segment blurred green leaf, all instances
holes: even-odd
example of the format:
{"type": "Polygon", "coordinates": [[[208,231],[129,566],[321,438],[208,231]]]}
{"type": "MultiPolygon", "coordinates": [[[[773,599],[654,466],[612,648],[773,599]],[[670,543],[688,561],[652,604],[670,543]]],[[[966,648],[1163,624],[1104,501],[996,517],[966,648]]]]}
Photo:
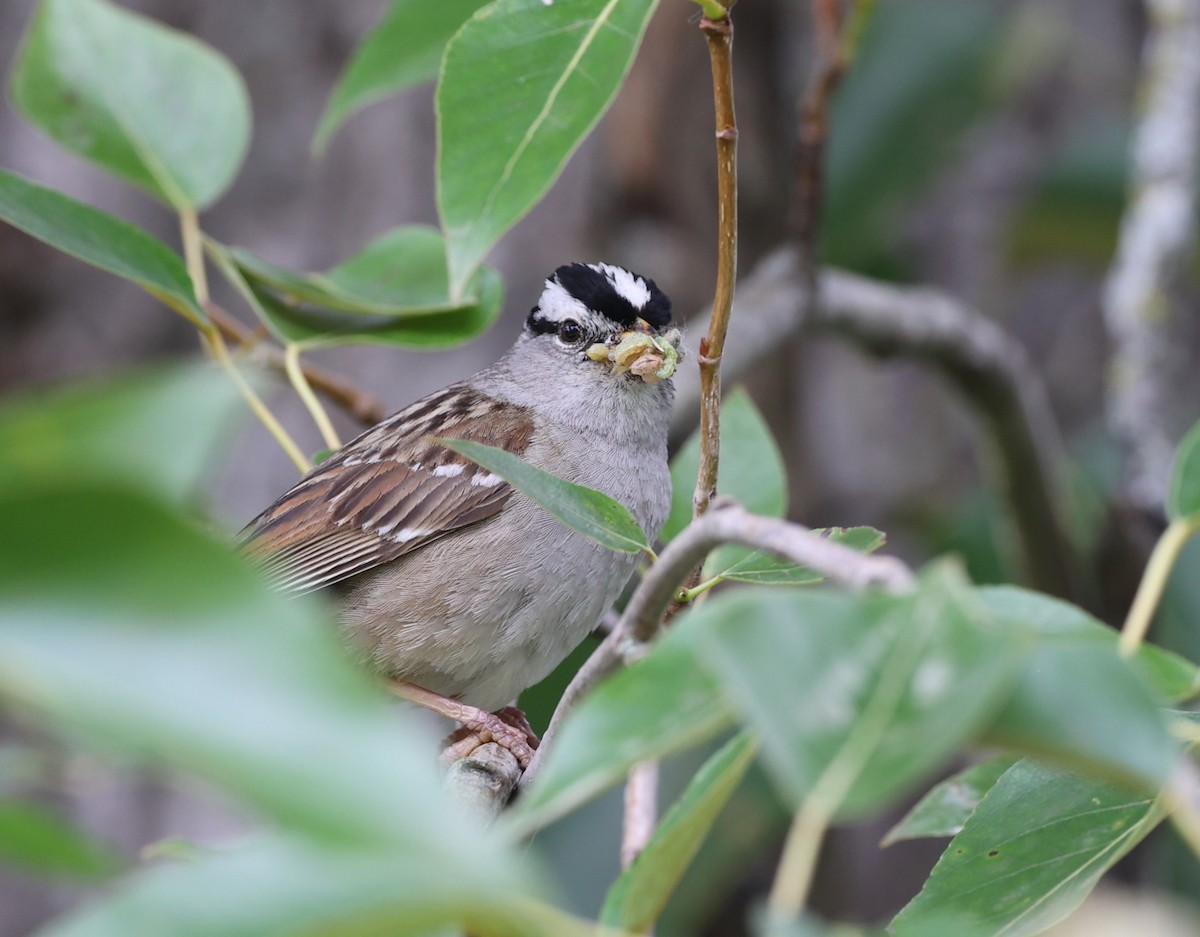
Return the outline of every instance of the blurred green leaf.
{"type": "Polygon", "coordinates": [[[409,843],[432,863],[468,863],[485,875],[492,852],[444,802],[433,771],[432,744],[396,715],[364,673],[351,663],[331,619],[315,604],[271,592],[248,562],[140,494],[115,486],[82,483],[24,491],[0,490],[0,525],[11,548],[0,566],[0,693],[10,703],[86,736],[95,745],[146,756],[205,778],[279,822],[335,842],[409,843]]]}
{"type": "Polygon", "coordinates": [[[686,618],[655,644],[647,656],[602,682],[584,698],[564,722],[536,781],[508,817],[514,831],[529,832],[550,822],[623,779],[630,767],[641,761],[679,751],[712,737],[732,723],[730,705],[709,673],[699,665],[680,626],[686,618]]]}
{"type": "MultiPolygon", "coordinates": [[[[988,610],[1005,627],[1024,630],[1042,638],[1063,639],[1069,642],[1084,642],[1099,649],[1116,650],[1119,633],[1076,606],[1049,596],[1013,586],[987,586],[977,590],[980,599],[988,610]]],[[[1200,669],[1182,656],[1144,642],[1130,660],[1132,667],[1161,703],[1172,703],[1191,697],[1200,687],[1200,669]]]]}
{"type": "Polygon", "coordinates": [[[393,0],[381,21],[366,37],[358,47],[340,79],[323,114],[313,142],[313,151],[320,154],[343,121],[366,106],[407,88],[432,79],[436,76],[446,42],[486,0],[441,0],[433,4],[426,0],[393,0]]]}
{"type": "Polygon", "coordinates": [[[467,440],[438,438],[436,442],[470,459],[508,482],[572,530],[614,551],[632,553],[648,549],[647,538],[628,509],[604,493],[572,483],[539,469],[506,450],[467,440]]]}
{"type": "Polygon", "coordinates": [[[1171,477],[1167,502],[1167,514],[1173,521],[1200,515],[1200,423],[1197,423],[1186,435],[1178,447],[1171,477]]]}
{"type": "Polygon", "coordinates": [[[998,757],[981,762],[959,772],[936,785],[893,826],[883,838],[881,845],[885,847],[900,841],[912,839],[953,836],[960,832],[984,795],[1015,762],[1013,757],[998,757]]]}
{"type": "MultiPolygon", "coordinates": [[[[753,551],[727,568],[710,568],[713,559],[719,559],[716,553],[705,566],[704,578],[718,577],[725,579],[761,585],[783,585],[787,586],[817,584],[824,581],[826,577],[816,570],[781,559],[763,551],[753,551]]],[[[813,531],[828,539],[864,553],[871,553],[883,546],[886,541],[885,534],[871,527],[861,526],[852,528],[839,528],[818,529],[813,531]]]]}
{"type": "Polygon", "coordinates": [[[11,79],[13,98],[26,117],[64,146],[154,195],[177,209],[206,207],[230,186],[247,151],[251,123],[249,99],[241,76],[225,57],[192,37],[103,0],[42,0],[26,37],[11,79]]]}
{"type": "MultiPolygon", "coordinates": [[[[281,834],[248,845],[200,856],[191,862],[164,864],[140,876],[110,898],[38,931],[39,937],[239,937],[375,934],[423,936],[445,924],[461,924],[482,937],[524,935],[531,937],[580,937],[588,933],[566,916],[522,897],[530,883],[515,855],[504,863],[483,863],[462,855],[469,866],[456,870],[441,857],[424,853],[422,843],[397,843],[389,847],[337,849],[281,834]]],[[[394,810],[418,810],[414,804],[400,799],[394,810]]]]}
{"type": "Polygon", "coordinates": [[[1039,934],[1074,910],[1091,891],[1102,874],[1146,836],[1163,817],[1153,799],[1096,780],[1081,777],[1025,759],[1008,770],[984,797],[960,833],[952,840],[920,892],[891,923],[919,934],[927,916],[954,912],[987,927],[987,933],[1016,937],[1039,934]]]}
{"type": "Polygon", "coordinates": [[[986,726],[1012,686],[1024,649],[1014,635],[993,628],[950,568],[937,566],[926,573],[917,594],[903,597],[859,596],[808,591],[745,589],[718,597],[693,613],[702,619],[701,654],[763,738],[764,761],[791,802],[798,805],[835,765],[842,783],[836,805],[843,816],[860,816],[889,802],[941,766],[955,749],[986,726]]]}
{"type": "MultiPolygon", "coordinates": [[[[720,454],[718,492],[733,498],[753,513],[775,517],[785,516],[787,506],[787,473],[782,456],[767,424],[746,390],[739,386],[730,391],[722,403],[720,418],[720,454]]],[[[692,520],[692,498],[699,466],[700,438],[697,430],[680,449],[671,461],[673,492],[671,511],[659,537],[664,543],[672,539],[692,520]]],[[[715,568],[729,568],[752,552],[739,547],[725,547],[715,553],[711,562],[715,568]]]]}
{"type": "Polygon", "coordinates": [[[657,825],[653,837],[629,868],[625,870],[609,890],[600,919],[602,923],[636,933],[645,933],[650,931],[725,805],[751,765],[759,745],[750,732],[742,731],[711,756],[692,779],[678,800],[657,825]]]}
{"type": "Polygon", "coordinates": [[[195,301],[192,283],[181,258],[160,241],[136,226],[50,189],[39,186],[18,175],[0,169],[0,219],[65,253],[133,282],[194,323],[205,323],[206,316],[195,301]]]}
{"type": "Polygon", "coordinates": [[[1009,699],[997,715],[987,735],[991,742],[1042,755],[1143,788],[1157,788],[1165,781],[1177,755],[1164,718],[1151,695],[1127,661],[1119,657],[1117,652],[1077,638],[1043,642],[1034,648],[1009,699]]]}
{"type": "Polygon", "coordinates": [[[178,503],[195,494],[206,480],[211,459],[229,432],[235,416],[241,413],[240,397],[233,383],[214,366],[203,364],[149,372],[75,386],[10,402],[0,410],[0,486],[39,486],[49,481],[107,478],[123,479],[178,503]]]}
{"type": "Polygon", "coordinates": [[[477,266],[497,239],[544,195],[574,151],[611,103],[629,68],[657,0],[561,0],[549,4],[539,0],[497,0],[477,12],[447,44],[437,94],[438,134],[437,192],[443,227],[447,235],[451,296],[461,296],[477,266]]]}
{"type": "Polygon", "coordinates": [[[1142,786],[1158,787],[1170,770],[1176,753],[1159,706],[1190,696],[1197,686],[1197,667],[1175,654],[1144,644],[1129,661],[1117,652],[1117,633],[1070,604],[1015,587],[988,587],[977,590],[979,597],[1000,626],[1037,638],[1011,699],[999,713],[991,731],[996,741],[1031,753],[1047,755],[1142,786]]]}
{"type": "Polygon", "coordinates": [[[88,878],[108,876],[120,870],[125,862],[112,848],[99,842],[77,827],[41,805],[29,801],[0,797],[0,862],[10,863],[36,873],[88,878]]]}
{"type": "Polygon", "coordinates": [[[743,891],[744,881],[740,876],[730,875],[730,869],[753,869],[764,855],[771,854],[777,849],[793,818],[791,810],[781,804],[774,786],[763,772],[757,761],[750,769],[721,812],[697,855],[660,918],[659,928],[663,934],[689,935],[702,933],[743,891]]]}
{"type": "Polygon", "coordinates": [[[299,274],[269,263],[244,250],[209,244],[217,265],[253,307],[260,318],[282,341],[314,346],[353,342],[371,342],[430,348],[451,346],[470,339],[491,325],[502,309],[503,285],[499,274],[488,266],[479,269],[470,286],[470,295],[458,304],[449,299],[444,242],[438,230],[424,226],[405,226],[389,231],[366,246],[362,251],[323,274],[299,274]]]}
{"type": "Polygon", "coordinates": [[[993,58],[1006,34],[994,4],[962,0],[909,0],[900,4],[878,4],[864,34],[855,61],[833,100],[822,227],[825,257],[831,262],[894,277],[899,271],[894,253],[901,213],[956,153],[965,132],[996,103],[988,87],[993,58]]]}
{"type": "Polygon", "coordinates": [[[773,920],[765,908],[754,922],[753,934],[757,937],[993,937],[993,932],[973,925],[957,916],[940,916],[923,920],[919,929],[894,924],[885,930],[862,926],[822,921],[807,913],[803,914],[799,920],[783,921],[773,920]]]}

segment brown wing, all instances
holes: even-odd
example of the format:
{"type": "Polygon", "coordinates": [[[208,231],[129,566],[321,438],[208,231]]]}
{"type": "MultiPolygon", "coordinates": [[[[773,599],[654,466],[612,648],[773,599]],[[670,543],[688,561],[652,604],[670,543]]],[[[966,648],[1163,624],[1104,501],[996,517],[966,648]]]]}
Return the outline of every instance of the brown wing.
{"type": "Polygon", "coordinates": [[[245,528],[243,547],[259,560],[280,589],[296,593],[312,592],[396,559],[444,535],[497,514],[512,495],[512,486],[458,454],[428,441],[428,435],[473,440],[521,454],[528,445],[533,429],[527,411],[498,403],[459,383],[419,401],[368,431],[325,460],[245,528]]]}

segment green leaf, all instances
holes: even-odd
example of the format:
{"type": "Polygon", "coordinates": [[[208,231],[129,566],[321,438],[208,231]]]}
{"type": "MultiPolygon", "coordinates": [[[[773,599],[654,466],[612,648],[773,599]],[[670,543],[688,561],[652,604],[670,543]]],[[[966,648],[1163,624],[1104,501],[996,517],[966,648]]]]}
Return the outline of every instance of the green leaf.
{"type": "Polygon", "coordinates": [[[924,838],[954,836],[961,830],[983,797],[1016,761],[1010,757],[998,757],[981,762],[959,772],[936,785],[884,836],[881,845],[885,847],[899,841],[924,838]]]}
{"type": "Polygon", "coordinates": [[[750,733],[742,731],[711,756],[692,779],[678,800],[661,820],[650,841],[632,864],[610,888],[601,915],[601,923],[636,933],[648,932],[653,926],[722,810],[754,760],[759,745],[750,733]]]}
{"type": "Polygon", "coordinates": [[[44,242],[81,260],[133,282],[196,324],[206,322],[206,316],[195,301],[192,283],[181,258],[160,241],[136,226],[50,189],[39,186],[18,175],[0,169],[0,219],[44,242]]]}
{"type": "Polygon", "coordinates": [[[1172,472],[1166,506],[1168,515],[1173,521],[1200,515],[1200,423],[1197,423],[1186,435],[1178,447],[1172,472]]]}
{"type": "Polygon", "coordinates": [[[497,0],[480,9],[447,44],[437,94],[438,134],[437,194],[439,207],[448,242],[451,295],[460,296],[477,266],[497,239],[544,195],[569,158],[612,101],[631,64],[656,0],[561,0],[549,4],[539,0],[497,0]]]}
{"type": "Polygon", "coordinates": [[[996,716],[987,736],[994,743],[1045,756],[1142,788],[1156,788],[1164,782],[1177,756],[1161,710],[1128,663],[1114,651],[1080,640],[1061,640],[1034,647],[1010,698],[996,716]]]}
{"type": "Polygon", "coordinates": [[[1136,785],[1157,787],[1169,772],[1176,756],[1159,704],[1177,698],[1171,691],[1195,685],[1195,667],[1159,649],[1145,648],[1131,660],[1124,660],[1116,650],[1116,633],[1069,604],[1012,587],[979,588],[978,595],[1001,628],[1028,635],[1036,641],[1011,696],[990,730],[991,739],[1026,752],[1051,756],[1136,785]]]}
{"type": "Polygon", "coordinates": [[[604,493],[561,479],[536,467],[505,450],[472,441],[438,438],[437,443],[462,455],[504,479],[572,530],[616,552],[633,553],[649,549],[647,538],[628,509],[604,493]]]}
{"type": "MultiPolygon", "coordinates": [[[[722,401],[720,423],[720,454],[718,492],[733,498],[753,513],[775,517],[785,516],[787,506],[787,473],[782,456],[767,424],[744,387],[736,387],[722,401]]],[[[660,536],[664,543],[674,538],[692,520],[692,497],[699,467],[700,439],[698,430],[680,449],[671,462],[673,489],[671,511],[660,536]]],[[[720,556],[711,561],[717,569],[730,567],[746,557],[749,551],[739,547],[727,547],[717,552],[720,556]]]]}
{"type": "Polygon", "coordinates": [[[77,483],[16,492],[0,488],[0,528],[13,546],[0,566],[0,696],[35,715],[85,736],[91,744],[147,757],[204,778],[277,822],[336,843],[413,843],[434,860],[486,865],[493,853],[444,802],[433,768],[431,743],[397,715],[362,670],[350,662],[334,623],[317,603],[289,599],[269,589],[247,561],[142,495],[113,485],[77,483]]]}
{"type": "Polygon", "coordinates": [[[313,142],[313,152],[321,153],[343,121],[368,105],[435,77],[446,42],[478,8],[489,0],[441,0],[433,4],[425,0],[393,0],[383,19],[361,43],[340,79],[323,114],[313,142]]]}
{"type": "MultiPolygon", "coordinates": [[[[710,570],[708,562],[705,567],[705,578],[719,577],[725,579],[761,585],[782,585],[786,586],[807,585],[823,582],[826,577],[817,571],[774,556],[764,551],[753,551],[727,568],[710,570]]],[[[866,553],[874,552],[886,543],[886,535],[872,527],[861,526],[852,528],[839,528],[817,529],[812,532],[823,535],[827,539],[866,553]]]]}
{"type": "MultiPolygon", "coordinates": [[[[990,586],[978,588],[978,594],[987,609],[1003,626],[1024,630],[1038,637],[1086,642],[1100,648],[1116,650],[1119,634],[1081,609],[1061,600],[1014,586],[990,586]]],[[[1177,702],[1191,697],[1200,687],[1200,669],[1182,656],[1144,642],[1129,662],[1162,704],[1177,702]]]]}
{"type": "Polygon", "coordinates": [[[885,930],[841,923],[827,923],[806,912],[797,920],[778,920],[765,912],[760,914],[753,931],[754,937],[993,937],[994,932],[973,925],[956,916],[940,916],[923,919],[919,931],[904,926],[890,927],[885,930]]]}
{"type": "Polygon", "coordinates": [[[579,703],[566,719],[532,789],[520,799],[508,819],[515,831],[526,833],[538,829],[620,781],[635,763],[685,749],[706,740],[731,725],[731,707],[712,676],[699,664],[681,628],[689,613],[641,660],[606,679],[579,703]]]}
{"type": "Polygon", "coordinates": [[[12,76],[12,97],[25,116],[64,146],[178,209],[207,207],[233,182],[247,149],[251,124],[249,100],[242,78],[226,58],[194,38],[102,0],[42,0],[28,33],[12,76]]]}
{"type": "Polygon", "coordinates": [[[953,912],[987,927],[989,933],[1015,937],[1041,933],[1078,907],[1107,869],[1132,848],[1160,821],[1162,814],[1153,799],[1097,780],[1081,777],[1025,759],[1009,769],[988,792],[962,830],[947,847],[922,890],[892,923],[919,934],[926,917],[953,912]]]}
{"type": "Polygon", "coordinates": [[[746,719],[763,737],[764,762],[791,803],[800,804],[826,777],[837,778],[836,790],[824,790],[842,816],[860,816],[887,803],[942,766],[960,745],[986,727],[1012,686],[1024,649],[1012,634],[993,628],[956,577],[940,566],[926,574],[919,592],[908,597],[858,596],[810,591],[746,589],[719,596],[694,612],[705,635],[699,644],[702,657],[718,676],[746,719]]]}
{"type": "Polygon", "coordinates": [[[91,878],[115,874],[125,863],[113,849],[96,841],[83,831],[41,805],[26,801],[0,797],[0,862],[10,863],[36,873],[91,878]]]}
{"type": "Polygon", "coordinates": [[[178,503],[195,494],[208,479],[211,460],[242,409],[238,392],[225,375],[212,365],[202,364],[96,381],[8,403],[0,412],[0,486],[40,486],[51,480],[98,478],[123,479],[178,503]]]}
{"type": "MultiPolygon", "coordinates": [[[[455,870],[444,858],[423,852],[421,843],[398,843],[386,849],[333,849],[295,837],[276,835],[250,844],[202,855],[190,862],[161,864],[110,897],[38,932],[40,937],[236,937],[372,934],[425,936],[442,925],[460,924],[483,937],[526,934],[532,937],[579,937],[581,929],[562,925],[566,915],[553,915],[522,896],[530,881],[516,855],[504,863],[474,861],[464,852],[468,867],[455,870]]],[[[395,809],[417,809],[413,803],[400,804],[395,809]]]]}
{"type": "Polygon", "coordinates": [[[283,341],[315,346],[352,342],[372,342],[431,348],[455,345],[475,336],[492,324],[502,309],[503,287],[499,274],[490,268],[480,268],[471,285],[470,295],[457,304],[449,299],[444,242],[438,230],[424,226],[407,226],[391,230],[367,245],[362,251],[323,274],[299,274],[271,264],[245,250],[209,245],[219,268],[242,293],[265,324],[283,341]]]}

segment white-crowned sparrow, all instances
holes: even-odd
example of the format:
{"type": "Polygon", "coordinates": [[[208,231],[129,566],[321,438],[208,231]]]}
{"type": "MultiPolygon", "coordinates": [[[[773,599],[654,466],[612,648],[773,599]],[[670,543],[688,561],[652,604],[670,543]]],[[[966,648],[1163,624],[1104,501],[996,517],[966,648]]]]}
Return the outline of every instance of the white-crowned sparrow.
{"type": "Polygon", "coordinates": [[[513,347],[495,364],[401,410],[328,457],[247,526],[245,545],[282,589],[298,593],[331,587],[339,595],[342,627],[382,674],[417,689],[405,694],[495,738],[498,725],[478,726],[480,712],[501,708],[551,672],[593,629],[634,571],[638,556],[613,552],[570,530],[497,476],[432,441],[428,437],[469,439],[506,449],[545,471],[604,492],[627,507],[653,541],[668,514],[671,488],[666,444],[673,389],[661,353],[643,355],[636,337],[651,338],[662,350],[678,348],[678,332],[670,328],[670,302],[652,281],[613,265],[574,263],[559,268],[550,279],[513,347]]]}

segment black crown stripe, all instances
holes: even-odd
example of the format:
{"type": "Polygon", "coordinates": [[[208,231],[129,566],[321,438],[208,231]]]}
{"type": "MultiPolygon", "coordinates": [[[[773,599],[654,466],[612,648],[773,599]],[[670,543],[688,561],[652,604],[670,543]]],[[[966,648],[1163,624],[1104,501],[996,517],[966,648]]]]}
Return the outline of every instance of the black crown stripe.
{"type": "Polygon", "coordinates": [[[603,272],[583,263],[577,262],[561,266],[555,271],[553,278],[572,296],[589,308],[623,327],[632,326],[638,317],[643,319],[656,329],[663,329],[671,323],[671,302],[650,278],[639,277],[647,287],[650,297],[644,306],[639,308],[618,292],[611,281],[603,272]]]}

